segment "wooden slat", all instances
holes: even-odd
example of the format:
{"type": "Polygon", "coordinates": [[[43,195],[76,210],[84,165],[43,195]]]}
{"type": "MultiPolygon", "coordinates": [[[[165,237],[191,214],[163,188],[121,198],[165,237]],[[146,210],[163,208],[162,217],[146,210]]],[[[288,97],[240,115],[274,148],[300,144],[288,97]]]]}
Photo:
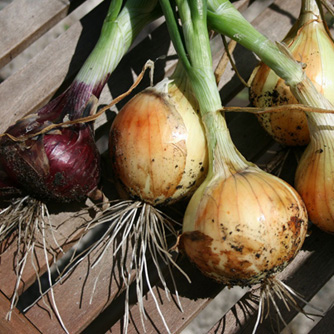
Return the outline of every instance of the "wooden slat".
{"type": "Polygon", "coordinates": [[[12,311],[11,321],[6,320],[6,316],[9,308],[9,301],[0,291],[0,333],[7,334],[33,334],[37,334],[42,333],[34,327],[26,318],[25,316],[21,314],[16,310],[12,311]]]}
{"type": "Polygon", "coordinates": [[[319,334],[330,333],[333,331],[334,325],[334,307],[330,307],[332,308],[328,310],[324,318],[311,330],[309,334],[319,334]]]}
{"type": "Polygon", "coordinates": [[[52,0],[54,1],[44,0],[35,1],[33,0],[15,0],[5,7],[0,13],[0,29],[1,33],[0,46],[0,67],[4,66],[26,48],[63,18],[66,16],[70,9],[71,4],[71,10],[76,6],[83,2],[83,0],[77,0],[73,1],[65,0],[52,0]]]}
{"type": "Polygon", "coordinates": [[[107,11],[108,3],[107,0],[88,14],[84,19],[74,24],[64,33],[29,62],[19,71],[0,84],[0,115],[2,119],[0,130],[1,133],[18,119],[28,113],[34,111],[45,104],[57,91],[66,78],[73,78],[74,74],[78,71],[94,46],[100,33],[102,22],[101,17],[104,17],[107,11]]]}
{"type": "MultiPolygon", "coordinates": [[[[71,276],[60,285],[57,285],[54,290],[56,303],[63,321],[68,331],[72,334],[78,334],[94,320],[115,295],[119,289],[113,275],[112,271],[118,269],[113,267],[112,260],[112,248],[104,255],[107,261],[93,269],[90,268],[96,254],[95,251],[90,258],[82,262],[79,267],[71,273],[71,276]],[[96,288],[92,302],[90,302],[91,295],[94,290],[95,279],[100,275],[100,279],[96,288]]],[[[50,317],[49,311],[43,307],[43,302],[41,301],[24,314],[42,333],[64,334],[64,331],[57,319],[55,314],[50,317]]]]}

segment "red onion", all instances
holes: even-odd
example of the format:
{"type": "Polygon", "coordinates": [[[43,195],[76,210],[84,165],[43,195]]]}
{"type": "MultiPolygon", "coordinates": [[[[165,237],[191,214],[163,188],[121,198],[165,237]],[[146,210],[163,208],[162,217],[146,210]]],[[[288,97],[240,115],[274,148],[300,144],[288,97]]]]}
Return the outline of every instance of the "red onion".
{"type": "Polygon", "coordinates": [[[57,124],[91,115],[96,112],[96,104],[92,103],[94,97],[98,99],[102,90],[110,75],[120,61],[139,31],[158,14],[154,12],[156,1],[139,1],[130,0],[122,7],[120,2],[112,2],[103,25],[101,35],[94,49],[80,70],[71,86],[61,95],[42,108],[36,113],[23,118],[7,129],[6,133],[20,139],[14,142],[9,136],[3,136],[0,140],[0,160],[8,176],[26,192],[39,199],[46,200],[55,200],[65,202],[82,200],[92,191],[97,188],[100,178],[100,162],[99,153],[94,142],[93,124],[80,123],[65,127],[61,126],[55,128],[51,131],[33,137],[33,135],[53,124],[57,124]],[[29,135],[29,138],[20,137],[29,135]]]}
{"type": "MultiPolygon", "coordinates": [[[[89,121],[80,119],[95,114],[99,96],[109,77],[131,45],[134,39],[145,25],[157,17],[156,0],[128,0],[125,4],[121,1],[112,1],[103,25],[100,37],[94,49],[67,90],[35,113],[24,117],[8,128],[4,134],[0,136],[0,168],[0,198],[8,194],[12,199],[11,205],[0,211],[0,243],[7,238],[9,234],[16,230],[18,234],[15,264],[16,282],[7,319],[18,301],[18,289],[29,253],[34,265],[35,257],[36,240],[41,238],[51,290],[52,306],[62,327],[67,331],[59,313],[54,299],[49,262],[51,256],[56,259],[57,253],[62,251],[56,240],[46,205],[47,201],[69,202],[82,200],[89,196],[98,201],[97,194],[102,195],[100,191],[96,192],[100,179],[100,156],[94,140],[93,116],[89,121]],[[19,194],[15,192],[16,186],[26,193],[23,198],[13,199],[19,194]],[[56,246],[50,247],[46,239],[46,233],[52,238],[56,246]]],[[[41,283],[38,274],[37,279],[41,283]]]]}
{"type": "MultiPolygon", "coordinates": [[[[83,199],[91,191],[97,188],[100,177],[100,157],[94,139],[94,132],[91,124],[75,124],[68,127],[60,127],[38,136],[20,141],[14,141],[6,136],[2,137],[0,143],[0,158],[7,175],[23,189],[28,193],[40,199],[54,199],[65,202],[83,199]]],[[[39,131],[52,123],[46,116],[50,115],[56,122],[63,121],[62,115],[64,109],[61,108],[62,102],[67,95],[65,93],[56,103],[51,102],[53,108],[49,109],[45,107],[39,112],[20,120],[5,132],[16,137],[39,131]]],[[[82,116],[89,110],[95,109],[90,101],[82,112],[82,116]]]]}

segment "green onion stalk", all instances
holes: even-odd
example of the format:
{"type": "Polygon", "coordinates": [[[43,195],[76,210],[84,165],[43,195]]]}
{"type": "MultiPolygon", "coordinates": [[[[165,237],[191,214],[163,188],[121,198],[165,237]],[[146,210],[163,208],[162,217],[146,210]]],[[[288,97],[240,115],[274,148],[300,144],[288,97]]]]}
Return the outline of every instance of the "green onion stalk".
{"type": "MultiPolygon", "coordinates": [[[[218,89],[214,77],[207,25],[207,17],[210,17],[206,1],[186,1],[176,0],[177,10],[173,8],[167,0],[160,0],[172,41],[189,79],[193,92],[199,103],[200,113],[205,129],[209,154],[209,169],[207,177],[191,198],[185,212],[182,233],[179,240],[179,247],[204,274],[231,287],[236,286],[255,286],[260,292],[258,316],[254,332],[261,321],[266,301],[273,300],[273,296],[284,297],[288,304],[293,299],[291,295],[300,298],[293,291],[277,278],[276,274],[284,269],[298,253],[305,239],[308,221],[305,205],[298,194],[289,184],[277,177],[267,173],[245,159],[233,144],[225,119],[218,89]]],[[[284,323],[283,318],[274,301],[278,315],[284,323]]],[[[298,69],[297,73],[303,78],[303,73],[298,69]]]]}
{"type": "MultiPolygon", "coordinates": [[[[135,38],[145,25],[157,18],[160,14],[157,1],[147,0],[113,0],[110,5],[102,27],[101,33],[96,45],[67,90],[33,114],[24,117],[8,128],[0,138],[0,187],[0,195],[6,197],[19,194],[21,198],[13,198],[12,204],[0,212],[0,242],[4,241],[10,233],[19,230],[17,262],[15,268],[17,280],[13,295],[9,316],[18,299],[18,291],[23,270],[29,254],[34,254],[34,249],[39,233],[43,241],[43,247],[51,285],[48,251],[56,258],[56,254],[51,250],[55,248],[47,244],[44,233],[50,231],[58,251],[62,251],[55,238],[46,203],[51,202],[65,203],[70,202],[80,202],[88,197],[100,201],[103,197],[99,187],[101,170],[99,153],[95,143],[93,121],[85,122],[80,120],[96,114],[98,99],[111,74],[131,45],[135,38]]],[[[33,266],[38,267],[34,261],[33,266]]]]}
{"type": "MultiPolygon", "coordinates": [[[[291,58],[287,48],[280,44],[271,42],[253,28],[227,0],[208,0],[208,15],[209,25],[216,31],[232,38],[252,51],[280,77],[284,80],[299,103],[310,107],[323,109],[331,112],[306,112],[310,136],[310,142],[307,146],[298,164],[295,177],[295,187],[305,202],[311,222],[324,231],[330,233],[334,233],[334,208],[333,204],[334,196],[333,188],[334,180],[333,176],[332,159],[334,148],[334,134],[333,130],[334,124],[333,106],[323,95],[319,93],[309,79],[305,76],[301,63],[296,62],[291,58]]],[[[308,28],[307,32],[296,33],[295,42],[300,44],[307,43],[309,48],[313,42],[313,53],[318,53],[321,58],[321,69],[324,74],[321,79],[327,90],[332,86],[332,78],[325,79],[333,69],[333,52],[334,48],[333,39],[329,32],[323,17],[321,1],[317,0],[302,0],[300,18],[308,28]]],[[[297,22],[296,27],[301,28],[297,22]]]]}
{"type": "Polygon", "coordinates": [[[319,93],[306,75],[303,69],[303,64],[296,62],[284,45],[278,42],[273,42],[256,30],[228,0],[208,0],[208,25],[215,31],[229,37],[253,52],[280,77],[285,80],[286,84],[290,87],[291,91],[298,101],[300,103],[308,106],[332,110],[333,108],[330,102],[319,93]]]}

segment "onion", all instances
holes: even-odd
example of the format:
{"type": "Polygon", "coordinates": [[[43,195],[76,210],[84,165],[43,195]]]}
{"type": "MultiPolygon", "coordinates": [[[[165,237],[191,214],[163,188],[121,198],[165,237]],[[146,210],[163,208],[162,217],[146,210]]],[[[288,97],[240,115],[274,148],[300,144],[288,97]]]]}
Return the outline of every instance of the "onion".
{"type": "Polygon", "coordinates": [[[303,244],[307,228],[307,216],[306,209],[296,191],[282,180],[254,167],[248,167],[228,176],[216,176],[206,182],[191,200],[184,217],[180,246],[203,273],[229,286],[239,285],[248,286],[259,283],[283,270],[295,256],[303,244]]]}
{"type": "Polygon", "coordinates": [[[140,3],[129,0],[121,11],[122,1],[113,1],[110,5],[98,42],[71,85],[65,92],[42,108],[35,114],[30,115],[20,120],[6,130],[6,136],[2,136],[0,143],[0,158],[7,174],[27,192],[36,197],[47,200],[54,199],[65,202],[83,199],[97,187],[100,177],[99,154],[94,141],[93,124],[77,124],[56,128],[51,131],[46,131],[51,124],[56,124],[79,119],[95,113],[99,96],[111,73],[115,68],[137,34],[145,24],[156,17],[153,11],[157,1],[140,3]],[[34,134],[44,130],[47,132],[35,137],[34,134]],[[18,138],[13,142],[12,137],[18,138]]]}
{"type": "Polygon", "coordinates": [[[196,111],[196,103],[193,97],[186,93],[189,87],[182,87],[174,80],[167,80],[152,88],[148,88],[135,96],[125,105],[115,118],[110,131],[110,152],[113,170],[117,179],[131,196],[142,200],[152,205],[170,204],[192,193],[200,184],[206,176],[207,164],[206,142],[203,128],[196,111]]]}
{"type": "MultiPolygon", "coordinates": [[[[212,69],[212,64],[208,34],[206,28],[206,2],[197,0],[196,5],[182,1],[176,1],[182,25],[182,37],[168,0],[161,2],[173,43],[185,68],[195,95],[199,102],[201,118],[205,126],[209,155],[209,169],[207,177],[191,198],[184,216],[182,233],[180,238],[179,247],[204,274],[230,286],[238,285],[247,286],[261,283],[261,299],[270,298],[266,291],[273,289],[283,290],[274,275],[283,270],[299,251],[305,239],[308,219],[305,205],[296,191],[284,181],[261,170],[243,157],[233,144],[224,118],[221,112],[223,110],[212,69]]],[[[240,20],[233,25],[243,31],[243,21],[240,20]]],[[[288,301],[287,293],[281,292],[288,301]]],[[[222,5],[219,9],[226,9],[222,5]]]]}
{"type": "MultiPolygon", "coordinates": [[[[333,187],[334,181],[333,171],[334,133],[333,129],[334,123],[334,114],[329,114],[315,113],[309,112],[308,117],[310,132],[310,143],[305,150],[299,162],[295,177],[295,187],[302,197],[306,205],[309,215],[311,221],[321,229],[329,233],[334,233],[334,191],[333,187]]],[[[334,74],[332,68],[332,62],[334,55],[334,43],[329,35],[324,32],[320,35],[324,37],[321,41],[319,38],[319,43],[325,40],[326,44],[323,49],[323,58],[328,59],[331,64],[324,63],[323,67],[326,72],[326,77],[330,77],[327,82],[328,88],[332,88],[332,95],[328,97],[333,103],[334,97],[334,74]]],[[[315,6],[309,16],[318,17],[319,12],[315,6]]],[[[325,28],[321,23],[317,23],[318,29],[324,30],[325,28]]]]}
{"type": "Polygon", "coordinates": [[[308,116],[310,128],[310,142],[299,161],[296,172],[295,179],[295,187],[305,202],[308,212],[310,220],[321,229],[329,233],[334,233],[334,177],[333,173],[334,141],[334,133],[333,129],[334,123],[334,114],[321,114],[309,113],[308,116]]]}
{"type": "MultiPolygon", "coordinates": [[[[1,162],[9,177],[19,185],[21,189],[38,199],[49,200],[56,200],[60,202],[80,201],[86,197],[89,193],[97,188],[100,177],[100,156],[94,141],[94,132],[91,124],[78,124],[68,127],[61,127],[41,135],[20,141],[14,141],[6,136],[0,140],[0,154],[1,162]]],[[[62,103],[57,103],[53,109],[44,108],[36,114],[31,115],[19,121],[8,129],[6,133],[17,138],[40,130],[51,123],[45,110],[49,111],[53,117],[58,110],[61,117],[63,110],[56,107],[62,103]]],[[[90,102],[82,114],[89,110],[96,110],[90,102]]]]}
{"type": "MultiPolygon", "coordinates": [[[[48,253],[56,259],[56,251],[62,251],[55,238],[53,227],[50,221],[46,203],[51,201],[64,202],[82,201],[89,196],[96,200],[103,200],[103,195],[98,188],[101,173],[100,156],[94,140],[94,124],[86,122],[82,119],[95,114],[99,96],[111,74],[137,35],[146,24],[157,17],[156,7],[157,1],[139,0],[128,0],[123,6],[123,1],[116,0],[111,2],[97,44],[66,91],[36,112],[21,119],[7,129],[0,139],[0,159],[5,175],[1,184],[1,194],[5,194],[2,189],[8,190],[8,182],[17,186],[27,196],[13,200],[11,204],[0,212],[2,222],[0,230],[0,241],[5,239],[14,229],[15,224],[19,234],[17,239],[18,255],[16,272],[17,281],[8,318],[16,304],[19,285],[28,254],[31,252],[33,260],[37,233],[41,233],[50,286],[52,287],[48,253]],[[51,234],[58,249],[54,250],[46,242],[45,233],[51,234]],[[20,233],[25,236],[22,239],[20,233]],[[23,240],[24,244],[19,243],[23,240]]],[[[62,321],[55,303],[53,303],[58,319],[66,332],[66,328],[62,321]]]]}
{"type": "MultiPolygon", "coordinates": [[[[126,306],[124,314],[124,330],[126,334],[129,321],[129,291],[131,284],[137,285],[137,297],[140,310],[142,325],[145,330],[145,317],[146,313],[143,301],[143,279],[147,285],[167,331],[170,332],[152,289],[147,257],[151,259],[168,297],[170,293],[163,270],[166,266],[172,278],[171,265],[175,266],[189,281],[188,277],[176,263],[170,251],[170,242],[176,242],[177,236],[176,228],[179,224],[163,211],[164,207],[190,196],[206,177],[208,163],[206,141],[203,126],[197,112],[198,104],[191,91],[182,66],[178,64],[172,76],[163,80],[153,87],[146,88],[125,104],[116,116],[111,126],[109,138],[109,151],[113,178],[117,184],[121,199],[109,206],[90,226],[106,222],[110,224],[105,232],[92,249],[102,244],[101,260],[110,244],[116,249],[113,253],[119,259],[123,274],[122,278],[126,291],[126,306]],[[131,248],[131,261],[127,261],[127,250],[131,248]]],[[[176,283],[173,278],[173,286],[180,307],[176,283]]]]}
{"type": "MultiPolygon", "coordinates": [[[[303,0],[299,17],[296,22],[283,40],[291,52],[295,59],[303,63],[305,67],[305,72],[315,86],[330,102],[334,103],[334,68],[332,59],[334,54],[334,44],[328,33],[328,29],[321,16],[315,0],[303,0]]],[[[296,104],[298,101],[291,92],[289,87],[285,83],[271,68],[262,62],[254,71],[251,77],[250,96],[251,103],[256,107],[262,108],[285,104],[296,104]]],[[[266,131],[277,141],[285,145],[291,146],[298,145],[305,145],[310,141],[309,130],[306,115],[301,111],[287,111],[282,112],[270,113],[265,113],[258,116],[259,121],[266,131]]]]}

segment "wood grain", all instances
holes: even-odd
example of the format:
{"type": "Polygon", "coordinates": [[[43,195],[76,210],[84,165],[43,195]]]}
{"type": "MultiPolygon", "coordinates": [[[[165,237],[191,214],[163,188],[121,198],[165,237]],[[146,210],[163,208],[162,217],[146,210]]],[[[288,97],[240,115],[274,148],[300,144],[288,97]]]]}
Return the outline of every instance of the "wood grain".
{"type": "Polygon", "coordinates": [[[69,1],[54,1],[42,0],[38,2],[29,0],[15,0],[0,12],[0,29],[2,36],[0,40],[0,66],[4,66],[6,64],[40,36],[57,22],[66,16],[69,5],[69,1]]]}
{"type": "Polygon", "coordinates": [[[64,89],[61,85],[69,86],[67,81],[71,80],[88,56],[95,44],[100,32],[102,22],[101,18],[105,15],[108,3],[104,2],[79,22],[77,22],[50,44],[19,71],[15,73],[2,83],[0,85],[0,115],[2,119],[0,127],[1,132],[5,131],[7,127],[23,116],[36,110],[48,102],[52,96],[64,89]]]}
{"type": "Polygon", "coordinates": [[[9,308],[9,301],[0,291],[0,333],[4,333],[27,334],[36,334],[41,333],[37,328],[32,325],[25,317],[25,316],[21,314],[15,309],[12,314],[10,321],[6,320],[6,316],[9,308]]]}
{"type": "Polygon", "coordinates": [[[334,321],[334,307],[331,307],[327,312],[324,318],[311,330],[309,334],[317,334],[330,333],[333,331],[334,321]]]}
{"type": "Polygon", "coordinates": [[[1,33],[0,46],[0,67],[5,65],[57,23],[83,2],[83,0],[53,0],[55,1],[42,0],[36,1],[32,0],[14,0],[0,12],[0,29],[1,33]]]}

